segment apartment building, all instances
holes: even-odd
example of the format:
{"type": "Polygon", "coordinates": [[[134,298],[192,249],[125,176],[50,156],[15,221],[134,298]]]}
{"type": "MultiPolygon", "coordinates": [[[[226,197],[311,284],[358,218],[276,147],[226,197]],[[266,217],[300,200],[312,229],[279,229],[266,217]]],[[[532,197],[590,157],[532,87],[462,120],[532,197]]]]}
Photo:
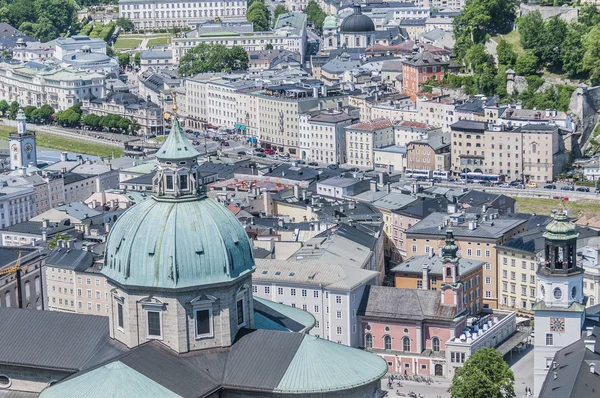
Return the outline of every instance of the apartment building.
{"type": "Polygon", "coordinates": [[[168,28],[173,26],[186,27],[191,23],[203,20],[219,18],[225,20],[235,20],[246,21],[245,17],[247,6],[246,1],[217,1],[209,2],[197,0],[189,0],[172,2],[164,0],[119,0],[119,17],[128,18],[134,23],[135,29],[151,29],[168,28]]]}
{"type": "Polygon", "coordinates": [[[399,146],[407,146],[410,142],[428,138],[430,134],[434,135],[441,132],[441,128],[434,126],[430,126],[424,123],[405,120],[401,120],[394,123],[395,144],[399,146]]]}
{"type": "Polygon", "coordinates": [[[36,215],[35,190],[30,185],[11,186],[5,179],[0,179],[0,227],[4,228],[26,221],[36,215]]]}
{"type": "Polygon", "coordinates": [[[52,106],[55,110],[65,110],[88,96],[101,97],[105,96],[105,75],[80,71],[69,71],[64,69],[47,67],[42,69],[20,64],[0,63],[0,96],[8,102],[17,101],[22,107],[29,106],[40,107],[45,104],[52,106]]]}
{"type": "Polygon", "coordinates": [[[588,299],[586,304],[587,308],[598,304],[600,296],[600,238],[592,238],[588,240],[587,244],[579,249],[581,264],[584,269],[583,293],[588,299]]]}
{"type": "Polygon", "coordinates": [[[499,215],[488,210],[478,218],[474,217],[474,213],[466,213],[462,212],[450,214],[438,213],[433,213],[426,217],[422,221],[411,227],[406,231],[407,253],[408,258],[421,255],[439,254],[447,230],[451,229],[459,247],[459,254],[462,258],[482,261],[486,263],[483,270],[483,308],[498,308],[498,297],[497,285],[498,281],[497,246],[503,243],[527,229],[527,220],[523,218],[512,216],[499,215]]]}
{"type": "MultiPolygon", "coordinates": [[[[450,61],[439,55],[435,55],[428,51],[423,50],[403,61],[403,87],[405,94],[409,95],[412,101],[416,101],[417,93],[421,92],[421,85],[429,79],[440,81],[443,79],[444,73],[454,65],[450,61]]],[[[423,19],[423,29],[425,21],[423,19]]]]}
{"type": "Polygon", "coordinates": [[[43,291],[41,270],[46,257],[45,251],[40,248],[30,247],[23,247],[15,248],[2,245],[0,248],[0,269],[4,272],[0,276],[0,306],[6,308],[19,308],[31,310],[44,310],[44,296],[45,291],[43,291]],[[20,285],[17,286],[18,281],[16,273],[9,270],[16,265],[20,265],[20,285]]]}
{"type": "Polygon", "coordinates": [[[46,297],[44,298],[47,309],[52,311],[77,312],[76,301],[76,289],[75,284],[76,276],[76,272],[80,272],[92,265],[93,261],[93,255],[89,252],[76,249],[73,246],[73,241],[58,241],[58,247],[51,252],[46,259],[44,270],[44,281],[46,297]]]}
{"type": "Polygon", "coordinates": [[[450,160],[451,156],[450,151],[450,133],[443,133],[445,134],[433,135],[425,139],[421,139],[409,142],[407,146],[407,169],[411,170],[428,171],[436,170],[443,171],[449,171],[451,165],[450,160]]]}
{"type": "Polygon", "coordinates": [[[273,260],[257,259],[252,288],[255,296],[304,310],[312,314],[316,320],[315,327],[309,332],[312,335],[353,347],[358,347],[361,340],[360,334],[357,329],[358,320],[357,313],[365,287],[375,284],[380,273],[349,266],[333,265],[317,260],[273,260]]]}
{"type": "Polygon", "coordinates": [[[85,269],[76,271],[75,278],[75,288],[76,312],[84,314],[94,315],[109,316],[110,292],[111,287],[106,279],[100,272],[102,265],[101,263],[95,263],[85,269]]]}
{"type": "Polygon", "coordinates": [[[133,122],[136,122],[139,127],[138,134],[149,135],[164,135],[163,116],[162,110],[159,105],[128,92],[109,92],[106,97],[98,98],[92,98],[88,97],[83,100],[82,107],[84,114],[93,114],[98,116],[117,115],[128,119],[133,122]]]}
{"type": "Polygon", "coordinates": [[[374,149],[388,146],[394,144],[394,132],[393,123],[387,119],[375,119],[370,121],[362,122],[346,127],[346,149],[348,156],[348,164],[357,167],[370,169],[374,167],[374,149]]]}
{"type": "Polygon", "coordinates": [[[354,94],[349,97],[349,105],[359,109],[361,122],[375,119],[386,118],[393,121],[400,120],[414,121],[416,109],[411,106],[410,97],[402,93],[379,93],[377,90],[374,94],[366,93],[354,94]]]}
{"type": "Polygon", "coordinates": [[[451,133],[452,147],[451,162],[452,160],[452,170],[455,175],[465,172],[483,172],[485,165],[485,132],[488,128],[487,122],[468,120],[460,120],[450,126],[451,133]]]}
{"type": "Polygon", "coordinates": [[[430,100],[417,100],[417,105],[419,117],[419,121],[427,125],[434,126],[441,128],[443,132],[451,132],[450,126],[458,120],[455,114],[455,102],[447,95],[443,96],[438,96],[430,100]]]}
{"type": "Polygon", "coordinates": [[[173,38],[172,44],[173,58],[173,63],[178,64],[187,51],[202,43],[211,44],[221,44],[229,48],[239,46],[248,51],[258,51],[265,50],[267,45],[271,45],[274,50],[286,50],[300,54],[302,63],[306,41],[306,27],[307,21],[305,13],[282,13],[278,18],[272,31],[253,32],[251,23],[244,22],[240,23],[223,23],[219,22],[204,24],[197,24],[195,29],[186,33],[180,38],[173,38]]]}
{"type": "Polygon", "coordinates": [[[357,120],[357,119],[341,109],[331,109],[314,113],[301,115],[299,122],[299,145],[300,151],[299,158],[329,164],[342,164],[346,162],[346,147],[345,128],[357,120]]]}
{"type": "Polygon", "coordinates": [[[186,93],[186,97],[185,108],[186,118],[185,122],[186,126],[193,128],[202,128],[208,121],[208,107],[207,98],[208,100],[207,85],[208,81],[220,77],[221,73],[204,73],[185,79],[184,84],[183,83],[186,93]]]}

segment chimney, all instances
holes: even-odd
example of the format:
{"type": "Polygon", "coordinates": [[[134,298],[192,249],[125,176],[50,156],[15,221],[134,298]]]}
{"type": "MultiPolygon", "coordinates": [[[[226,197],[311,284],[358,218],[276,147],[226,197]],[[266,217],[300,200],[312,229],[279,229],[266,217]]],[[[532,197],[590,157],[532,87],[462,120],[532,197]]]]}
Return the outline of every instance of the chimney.
{"type": "Polygon", "coordinates": [[[337,104],[337,109],[340,111],[342,111],[343,107],[343,102],[341,101],[340,100],[337,104]]]}
{"type": "Polygon", "coordinates": [[[89,236],[90,234],[90,226],[89,224],[85,224],[84,227],[84,234],[89,236]]]}
{"type": "Polygon", "coordinates": [[[313,96],[314,98],[318,98],[319,94],[319,90],[318,87],[313,87],[313,96]]]}
{"type": "Polygon", "coordinates": [[[49,227],[49,220],[47,219],[42,219],[42,228],[46,229],[47,228],[49,227]]]}
{"type": "Polygon", "coordinates": [[[391,184],[388,182],[386,185],[386,191],[388,194],[391,193],[391,184]]]}
{"type": "Polygon", "coordinates": [[[61,161],[67,161],[67,152],[61,152],[61,161]]]}
{"type": "Polygon", "coordinates": [[[70,249],[73,248],[74,248],[75,239],[70,239],[66,241],[66,247],[70,249]]]}
{"type": "Polygon", "coordinates": [[[296,199],[300,199],[300,186],[296,184],[293,188],[294,196],[296,199]]]}
{"type": "Polygon", "coordinates": [[[45,241],[43,242],[47,241],[47,232],[44,228],[44,230],[42,230],[42,241],[45,241]]]}
{"type": "Polygon", "coordinates": [[[279,219],[278,222],[278,226],[281,228],[283,228],[285,224],[283,219],[279,219]]]}
{"type": "Polygon", "coordinates": [[[377,181],[375,180],[370,180],[370,190],[373,192],[377,192],[378,190],[377,185],[377,181]]]}
{"type": "Polygon", "coordinates": [[[105,232],[107,235],[110,231],[110,223],[108,222],[106,223],[105,224],[105,232]]]}
{"type": "Polygon", "coordinates": [[[323,97],[326,97],[327,95],[327,86],[325,85],[323,85],[321,89],[321,93],[323,97]]]}
{"type": "Polygon", "coordinates": [[[422,282],[423,290],[429,290],[428,283],[428,265],[423,265],[422,272],[422,282]]]}

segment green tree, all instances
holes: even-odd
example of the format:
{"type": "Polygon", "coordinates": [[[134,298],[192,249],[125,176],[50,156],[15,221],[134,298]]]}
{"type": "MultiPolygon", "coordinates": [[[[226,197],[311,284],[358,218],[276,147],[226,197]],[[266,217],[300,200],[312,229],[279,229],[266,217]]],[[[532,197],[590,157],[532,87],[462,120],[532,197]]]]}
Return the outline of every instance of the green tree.
{"type": "Polygon", "coordinates": [[[140,66],[141,62],[141,56],[139,52],[136,52],[134,56],[133,62],[136,66],[140,66]]]}
{"type": "Polygon", "coordinates": [[[32,113],[38,108],[30,105],[23,108],[23,111],[27,120],[31,120],[32,113]]]}
{"type": "Polygon", "coordinates": [[[51,249],[55,249],[58,245],[58,241],[63,240],[63,241],[67,241],[72,238],[68,235],[59,232],[49,241],[48,242],[48,248],[51,249]]]}
{"type": "Polygon", "coordinates": [[[590,28],[596,25],[600,24],[600,12],[595,5],[589,3],[579,9],[579,15],[578,19],[580,23],[581,23],[588,28],[590,28]]]}
{"type": "Polygon", "coordinates": [[[129,53],[119,53],[118,56],[119,64],[121,68],[126,68],[131,62],[131,58],[129,53]]]}
{"type": "Polygon", "coordinates": [[[322,32],[324,20],[326,16],[325,12],[324,12],[314,0],[310,0],[307,5],[305,12],[309,21],[313,22],[315,29],[322,32]]]}
{"type": "Polygon", "coordinates": [[[247,10],[246,16],[248,22],[252,22],[254,31],[263,31],[269,29],[269,13],[268,9],[265,4],[261,1],[254,1],[251,6],[247,10]]]}
{"type": "Polygon", "coordinates": [[[502,39],[498,44],[496,50],[498,57],[498,63],[501,65],[505,65],[511,68],[515,65],[517,59],[517,55],[513,48],[512,44],[508,43],[506,40],[502,39]]]}
{"type": "Polygon", "coordinates": [[[462,367],[456,369],[449,392],[452,398],[515,398],[514,385],[514,375],[510,368],[496,349],[486,347],[475,351],[462,367]]]}
{"type": "Polygon", "coordinates": [[[583,60],[585,52],[583,40],[586,34],[587,29],[583,24],[577,23],[568,24],[567,33],[562,45],[561,53],[562,69],[570,78],[574,78],[584,72],[583,60]]]}
{"type": "Polygon", "coordinates": [[[37,120],[41,123],[45,124],[49,123],[51,118],[55,111],[50,105],[46,104],[45,104],[38,108],[37,111],[36,120],[37,120]]]}
{"type": "Polygon", "coordinates": [[[123,133],[127,132],[130,126],[131,122],[129,119],[125,118],[122,117],[117,123],[116,127],[122,131],[123,133]]]}
{"type": "Polygon", "coordinates": [[[276,6],[273,12],[273,26],[274,26],[277,20],[280,15],[288,12],[288,11],[283,4],[280,4],[276,6]]]}
{"type": "Polygon", "coordinates": [[[0,112],[3,118],[4,117],[5,117],[7,112],[9,109],[9,105],[7,101],[5,100],[1,100],[0,103],[0,112]]]}
{"type": "Polygon", "coordinates": [[[593,86],[600,84],[600,25],[595,25],[585,37],[584,45],[585,51],[583,59],[583,66],[585,70],[589,72],[590,80],[593,86]]]}
{"type": "Polygon", "coordinates": [[[473,73],[481,73],[485,68],[489,62],[493,62],[493,58],[487,53],[483,44],[475,44],[468,49],[464,59],[466,65],[469,70],[473,73]]]}
{"type": "Polygon", "coordinates": [[[535,51],[541,47],[543,38],[543,29],[544,23],[540,11],[535,11],[518,18],[517,23],[519,30],[520,38],[520,42],[524,49],[532,49],[535,51]]]}
{"type": "Polygon", "coordinates": [[[100,126],[100,116],[93,114],[88,114],[83,117],[82,122],[83,125],[96,129],[100,126]]]}
{"type": "Polygon", "coordinates": [[[542,30],[542,44],[539,57],[544,64],[553,69],[560,72],[562,67],[561,49],[567,34],[567,24],[557,16],[554,16],[544,23],[542,30]]]}
{"type": "Polygon", "coordinates": [[[6,13],[3,17],[4,21],[8,20],[9,24],[15,27],[19,27],[25,22],[34,22],[37,20],[37,16],[35,6],[33,0],[15,0],[9,4],[6,8],[6,13]]]}
{"type": "Polygon", "coordinates": [[[538,58],[530,51],[526,51],[525,54],[521,55],[517,60],[515,65],[515,69],[516,73],[520,75],[527,76],[537,73],[538,58]]]}
{"type": "Polygon", "coordinates": [[[37,23],[33,24],[33,36],[38,40],[42,42],[53,40],[59,36],[59,32],[51,20],[45,17],[41,17],[37,23]]]}
{"type": "Polygon", "coordinates": [[[458,49],[455,45],[455,51],[460,60],[464,57],[471,44],[475,44],[484,43],[490,35],[507,32],[511,30],[516,16],[515,12],[518,4],[518,0],[467,0],[459,15],[454,18],[454,36],[458,49]]]}
{"type": "Polygon", "coordinates": [[[220,44],[212,44],[202,43],[187,52],[180,60],[179,73],[185,76],[191,76],[199,73],[229,71],[243,69],[247,69],[248,63],[248,55],[241,47],[235,46],[230,49],[220,44]]]}
{"type": "MultiPolygon", "coordinates": [[[[51,32],[47,25],[49,23],[58,36],[58,33],[77,32],[79,31],[79,21],[77,17],[77,6],[73,0],[35,0],[35,7],[38,18],[36,25],[43,24],[43,27],[39,27],[39,31],[45,33],[51,32]]],[[[39,40],[42,40],[38,37],[35,37],[39,40]]],[[[51,38],[56,38],[57,36],[51,38]]]]}
{"type": "Polygon", "coordinates": [[[265,46],[265,50],[273,50],[273,45],[270,43],[269,43],[265,46]]]}
{"type": "Polygon", "coordinates": [[[111,57],[116,55],[116,54],[113,48],[112,47],[107,45],[106,50],[106,54],[111,57]]]}
{"type": "Polygon", "coordinates": [[[9,118],[14,119],[20,107],[19,103],[16,101],[14,101],[10,103],[8,113],[9,111],[9,118]]]}
{"type": "Polygon", "coordinates": [[[134,24],[129,18],[121,17],[117,19],[116,24],[118,26],[123,30],[127,32],[132,31],[134,28],[134,24]]]}

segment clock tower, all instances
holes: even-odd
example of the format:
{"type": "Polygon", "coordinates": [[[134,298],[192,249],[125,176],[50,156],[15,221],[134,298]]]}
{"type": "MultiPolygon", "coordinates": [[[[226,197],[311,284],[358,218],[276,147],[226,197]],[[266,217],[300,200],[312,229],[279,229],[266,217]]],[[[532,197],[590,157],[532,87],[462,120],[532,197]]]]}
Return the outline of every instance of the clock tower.
{"type": "Polygon", "coordinates": [[[552,362],[556,352],[581,338],[582,328],[585,317],[585,299],[583,295],[583,269],[576,264],[576,245],[578,235],[575,224],[571,222],[565,214],[562,202],[560,211],[554,213],[554,220],[548,224],[544,233],[544,256],[539,262],[537,273],[537,301],[533,308],[535,315],[534,366],[534,395],[538,395],[547,373],[553,366],[552,362]]]}
{"type": "Polygon", "coordinates": [[[9,133],[10,168],[14,170],[28,167],[30,163],[37,167],[36,142],[35,133],[27,132],[26,125],[26,118],[22,109],[19,109],[16,120],[17,124],[17,132],[9,133]]]}

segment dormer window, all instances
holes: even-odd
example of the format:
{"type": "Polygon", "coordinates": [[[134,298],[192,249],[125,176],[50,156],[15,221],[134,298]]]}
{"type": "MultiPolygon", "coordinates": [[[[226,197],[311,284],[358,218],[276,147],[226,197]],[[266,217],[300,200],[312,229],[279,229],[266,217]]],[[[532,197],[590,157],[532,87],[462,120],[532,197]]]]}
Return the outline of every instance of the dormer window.
{"type": "Polygon", "coordinates": [[[146,335],[147,339],[157,339],[162,340],[163,336],[162,329],[162,317],[164,309],[164,305],[161,301],[154,298],[149,297],[141,300],[142,307],[146,315],[146,335]]]}
{"type": "Polygon", "coordinates": [[[173,176],[169,175],[168,175],[165,177],[166,181],[166,190],[171,190],[171,192],[174,188],[173,180],[173,176]]]}
{"type": "Polygon", "coordinates": [[[188,189],[188,176],[186,175],[180,175],[179,178],[179,187],[181,191],[187,191],[188,189]]]}
{"type": "Polygon", "coordinates": [[[194,326],[195,336],[196,340],[213,337],[214,330],[213,329],[213,306],[217,299],[213,296],[201,295],[203,296],[197,297],[190,302],[193,308],[194,326]]]}

